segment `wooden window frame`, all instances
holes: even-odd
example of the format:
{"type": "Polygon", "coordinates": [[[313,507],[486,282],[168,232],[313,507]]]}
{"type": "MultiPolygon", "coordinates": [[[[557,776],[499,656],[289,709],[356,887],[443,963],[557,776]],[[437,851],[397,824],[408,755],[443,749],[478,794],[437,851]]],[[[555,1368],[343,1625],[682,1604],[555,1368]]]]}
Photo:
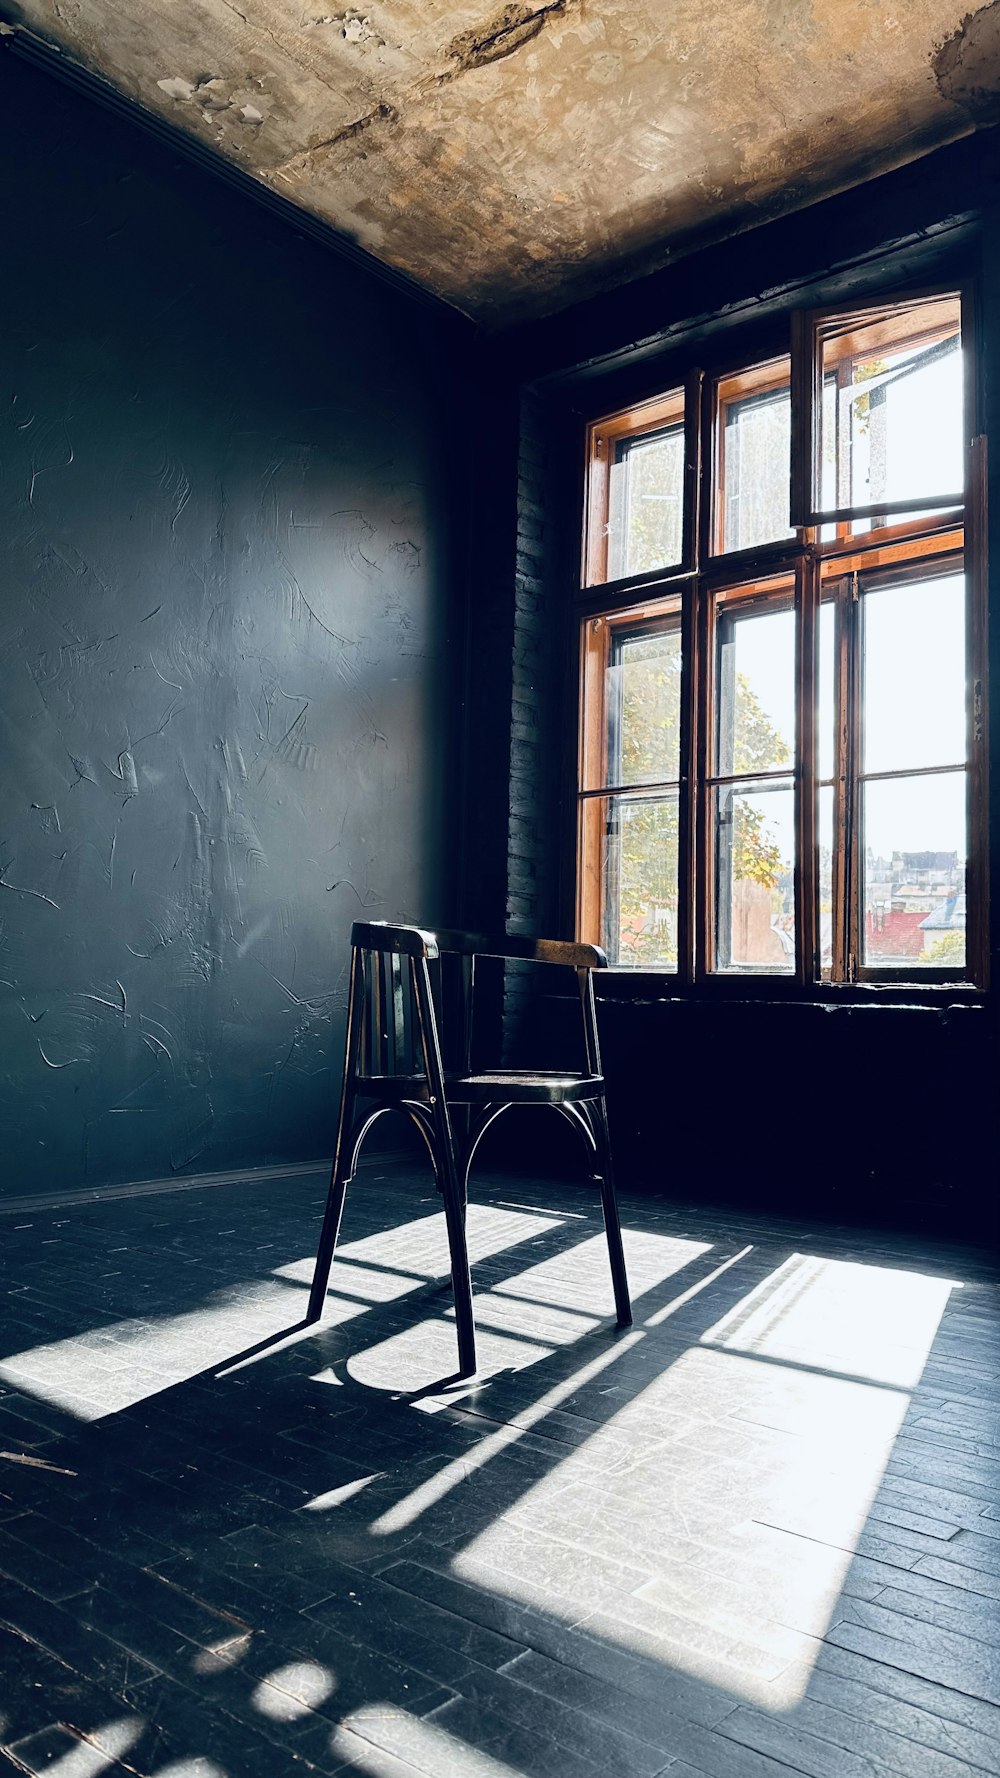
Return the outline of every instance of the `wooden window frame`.
{"type": "MultiPolygon", "coordinates": [[[[598,822],[595,813],[612,798],[627,802],[677,794],[679,809],[683,806],[690,777],[685,758],[684,683],[681,689],[682,706],[677,778],[640,781],[628,784],[612,783],[608,767],[605,688],[616,642],[630,637],[680,631],[683,654],[685,630],[685,600],[682,586],[677,586],[672,594],[607,615],[585,618],[581,625],[582,720],[579,731],[578,791],[580,844],[577,880],[577,927],[604,933],[604,848],[584,839],[584,826],[598,822]]],[[[688,898],[681,889],[689,874],[683,863],[683,825],[678,847],[678,927],[684,926],[687,947],[688,916],[681,911],[688,898]]]]}
{"type": "Polygon", "coordinates": [[[696,462],[698,454],[698,388],[685,381],[664,394],[591,422],[586,429],[587,494],[581,568],[581,583],[584,588],[600,586],[625,589],[690,568],[696,550],[692,517],[696,462]],[[684,474],[682,496],[682,538],[680,560],[613,580],[608,577],[612,453],[616,445],[624,441],[636,439],[680,422],[684,425],[684,474]]]}
{"type": "MultiPolygon", "coordinates": [[[[838,542],[847,538],[854,521],[871,519],[872,529],[884,532],[890,528],[878,523],[890,509],[885,501],[865,506],[850,504],[827,508],[822,505],[822,435],[824,352],[828,343],[837,342],[841,348],[833,362],[844,367],[863,349],[856,336],[860,331],[868,336],[864,350],[905,342],[920,345],[950,336],[953,324],[935,318],[943,301],[958,302],[960,337],[966,304],[964,290],[953,288],[919,293],[900,302],[875,302],[858,309],[825,309],[802,312],[793,317],[791,344],[792,427],[791,516],[794,527],[818,530],[836,525],[838,542]]],[[[891,503],[892,515],[915,514],[912,526],[904,521],[894,529],[907,536],[924,527],[933,528],[943,512],[960,513],[964,506],[963,496],[955,490],[941,490],[937,496],[917,496],[891,503]]]]}
{"type": "Polygon", "coordinates": [[[711,589],[703,600],[705,707],[703,771],[700,776],[704,912],[699,953],[699,976],[703,978],[724,974],[732,979],[773,978],[787,979],[796,975],[798,954],[799,882],[793,885],[796,925],[796,960],[792,970],[740,967],[720,968],[717,956],[717,926],[718,860],[716,805],[718,790],[727,784],[790,783],[796,803],[796,828],[800,798],[798,746],[798,679],[800,648],[799,628],[801,599],[797,573],[774,580],[739,582],[711,589]],[[795,618],[796,733],[792,741],[792,759],[789,766],[761,772],[721,773],[718,768],[719,688],[719,647],[720,613],[730,608],[750,617],[770,612],[791,611],[795,618]]]}
{"type": "MultiPolygon", "coordinates": [[[[751,398],[765,396],[787,387],[791,390],[791,359],[788,351],[767,360],[716,376],[707,384],[706,435],[713,440],[713,469],[710,488],[704,503],[707,525],[704,553],[707,557],[732,559],[756,555],[759,546],[750,546],[738,551],[725,549],[725,526],[726,426],[724,415],[726,410],[751,398]]],[[[792,542],[790,538],[775,541],[792,542]]]]}
{"type": "MultiPolygon", "coordinates": [[[[861,581],[904,582],[914,571],[927,580],[953,566],[965,574],[967,657],[971,657],[972,578],[961,527],[933,540],[931,551],[897,553],[890,562],[883,559],[890,552],[875,548],[860,558],[848,558],[850,566],[824,563],[827,572],[820,583],[820,603],[829,602],[835,609],[835,709],[837,716],[832,781],[834,796],[834,936],[829,981],[851,984],[889,984],[906,979],[901,970],[867,964],[863,961],[865,914],[860,865],[861,819],[859,812],[866,782],[964,772],[968,842],[966,870],[967,891],[966,968],[961,976],[946,968],[920,967],[919,982],[927,985],[981,982],[985,935],[982,931],[984,904],[969,892],[973,860],[981,850],[974,829],[977,813],[977,791],[973,783],[974,737],[968,734],[965,759],[928,767],[871,773],[862,771],[861,699],[864,662],[860,612],[866,590],[861,581]]],[[[815,778],[816,800],[828,781],[815,778]]]]}
{"type": "MultiPolygon", "coordinates": [[[[860,508],[833,515],[802,506],[818,451],[822,342],[836,331],[850,357],[852,322],[870,347],[873,314],[887,317],[886,344],[908,338],[913,315],[934,318],[933,302],[946,295],[960,298],[963,345],[975,351],[971,292],[954,283],[945,289],[874,298],[849,308],[805,311],[791,317],[790,347],[752,364],[696,367],[668,395],[631,406],[586,427],[588,473],[582,583],[577,605],[580,634],[579,806],[613,794],[602,749],[604,676],[615,634],[657,625],[669,600],[679,605],[683,655],[680,722],[677,967],[620,964],[621,969],[666,973],[679,989],[729,985],[771,993],[788,983],[811,992],[865,990],[976,992],[988,987],[985,439],[972,439],[963,505],[920,498],[921,517],[852,534],[852,523],[870,513],[860,508]],[[859,910],[855,802],[858,752],[847,725],[856,715],[857,646],[837,616],[837,752],[835,756],[832,955],[826,971],[821,954],[818,829],[820,791],[817,739],[820,607],[848,576],[922,567],[964,549],[968,606],[967,900],[965,969],[877,969],[860,961],[865,927],[859,910]],[[715,967],[714,705],[715,615],[728,599],[781,601],[795,609],[796,730],[791,778],[795,797],[795,971],[743,968],[721,971],[715,967]],[[684,561],[617,582],[597,582],[595,572],[608,561],[595,550],[595,531],[607,525],[607,443],[602,487],[598,442],[639,435],[677,417],[682,397],[685,423],[684,561]],[[788,372],[792,412],[791,512],[810,516],[789,539],[722,554],[724,507],[723,413],[730,400],[784,385],[788,372]]],[[[577,931],[582,938],[602,942],[604,847],[584,841],[583,818],[577,821],[577,931]]],[[[624,787],[629,795],[655,794],[655,785],[624,787]]]]}

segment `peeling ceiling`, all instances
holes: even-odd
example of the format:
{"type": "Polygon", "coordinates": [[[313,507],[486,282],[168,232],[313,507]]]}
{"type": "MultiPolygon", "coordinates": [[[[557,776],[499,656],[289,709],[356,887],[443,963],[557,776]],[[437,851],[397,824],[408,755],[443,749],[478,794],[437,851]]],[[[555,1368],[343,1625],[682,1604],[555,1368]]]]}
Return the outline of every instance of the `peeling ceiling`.
{"type": "Polygon", "coordinates": [[[997,117],[1000,82],[1000,0],[967,11],[968,0],[520,0],[491,11],[489,0],[383,0],[335,11],[314,0],[0,0],[0,16],[57,46],[143,107],[160,114],[431,290],[491,326],[553,310],[582,295],[663,264],[671,254],[887,170],[997,117]]]}

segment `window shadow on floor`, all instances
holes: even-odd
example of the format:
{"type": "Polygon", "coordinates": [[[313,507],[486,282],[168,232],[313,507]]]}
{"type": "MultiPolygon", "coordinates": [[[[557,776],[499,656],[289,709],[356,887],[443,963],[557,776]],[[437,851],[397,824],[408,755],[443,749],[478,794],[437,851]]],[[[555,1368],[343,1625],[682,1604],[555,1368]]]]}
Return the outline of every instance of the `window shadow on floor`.
{"type": "Polygon", "coordinates": [[[825,1233],[822,1242],[645,1201],[624,1211],[637,1325],[614,1331],[603,1236],[583,1193],[505,1179],[469,1217],[484,1375],[477,1384],[438,1388],[455,1352],[437,1200],[386,1179],[352,1195],[326,1323],[245,1360],[255,1319],[292,1327],[304,1298],[319,1206],[314,1187],[191,1203],[80,1211],[25,1245],[34,1349],[20,1331],[5,1361],[0,1486],[0,1603],[5,1657],[22,1681],[4,1701],[1,1739],[29,1771],[91,1753],[102,1770],[204,1778],[282,1771],[520,1773],[532,1778],[772,1774],[847,1770],[848,1754],[905,1771],[981,1768],[1000,1727],[1000,1699],[987,1630],[1000,1569],[985,1432],[995,1404],[996,1317],[973,1279],[908,1251],[825,1233]],[[101,1280],[98,1345],[75,1252],[112,1265],[115,1226],[134,1266],[101,1280]],[[83,1420],[66,1405],[96,1349],[102,1359],[83,1420]],[[162,1389],[154,1364],[172,1351],[190,1374],[162,1389]],[[50,1355],[28,1381],[32,1351],[50,1355]]]}

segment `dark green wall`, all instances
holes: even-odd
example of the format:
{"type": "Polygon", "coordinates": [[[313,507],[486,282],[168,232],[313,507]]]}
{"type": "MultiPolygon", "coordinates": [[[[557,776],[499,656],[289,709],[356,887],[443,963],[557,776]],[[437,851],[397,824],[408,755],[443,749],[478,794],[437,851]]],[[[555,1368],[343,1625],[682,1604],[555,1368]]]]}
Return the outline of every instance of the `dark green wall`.
{"type": "Polygon", "coordinates": [[[453,914],[457,682],[461,651],[456,565],[465,534],[465,489],[454,441],[468,324],[411,298],[311,240],[134,126],[4,52],[0,54],[1,213],[5,270],[0,289],[0,1129],[3,1191],[15,1194],[315,1157],[331,1150],[341,1054],[347,932],[355,916],[446,918],[453,914]]]}

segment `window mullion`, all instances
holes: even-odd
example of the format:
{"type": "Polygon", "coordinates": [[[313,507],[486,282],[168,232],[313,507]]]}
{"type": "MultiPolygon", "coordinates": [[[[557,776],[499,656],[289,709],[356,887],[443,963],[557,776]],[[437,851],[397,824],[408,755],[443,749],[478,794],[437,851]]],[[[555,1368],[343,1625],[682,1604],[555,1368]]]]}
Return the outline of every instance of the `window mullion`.
{"type": "Polygon", "coordinates": [[[683,538],[683,562],[685,567],[697,569],[701,560],[702,548],[701,521],[703,486],[702,466],[704,433],[703,428],[704,378],[701,369],[693,369],[686,380],[684,395],[685,435],[684,502],[682,532],[683,538]]]}
{"type": "MultiPolygon", "coordinates": [[[[610,653],[611,626],[600,617],[585,620],[580,633],[580,712],[578,784],[587,790],[607,782],[607,727],[604,708],[606,674],[610,653]]],[[[593,840],[592,823],[585,801],[578,802],[577,877],[577,930],[587,942],[602,943],[604,934],[604,899],[603,842],[598,847],[593,840]]]]}
{"type": "Polygon", "coordinates": [[[693,827],[695,976],[700,979],[710,973],[714,965],[712,908],[714,888],[713,850],[710,831],[710,811],[706,780],[711,763],[711,741],[713,717],[713,696],[711,599],[698,582],[694,599],[695,609],[692,626],[695,645],[692,663],[694,728],[692,747],[694,774],[689,800],[693,827]]]}
{"type": "Polygon", "coordinates": [[[986,677],[988,592],[986,533],[987,438],[978,434],[971,442],[969,455],[968,524],[966,564],[969,611],[968,636],[968,682],[970,687],[967,749],[969,764],[967,783],[968,834],[967,867],[967,970],[973,980],[984,989],[990,985],[988,798],[988,686],[986,677]]]}
{"type": "Polygon", "coordinates": [[[843,855],[844,931],[844,980],[857,982],[862,947],[860,925],[860,858],[862,847],[861,768],[862,750],[861,719],[861,613],[858,576],[854,572],[846,584],[842,610],[841,686],[843,715],[838,725],[841,732],[843,767],[841,778],[842,798],[840,847],[843,855]]]}
{"type": "Polygon", "coordinates": [[[699,594],[697,581],[686,587],[682,596],[681,627],[680,789],[678,815],[678,851],[677,914],[678,978],[688,984],[695,973],[697,885],[699,881],[697,858],[697,811],[700,798],[698,731],[699,594]]]}
{"type": "Polygon", "coordinates": [[[817,675],[819,566],[808,557],[799,564],[796,576],[796,736],[795,815],[796,848],[794,868],[795,890],[796,977],[803,985],[813,982],[817,977],[819,949],[816,768],[817,758],[817,675]]]}

